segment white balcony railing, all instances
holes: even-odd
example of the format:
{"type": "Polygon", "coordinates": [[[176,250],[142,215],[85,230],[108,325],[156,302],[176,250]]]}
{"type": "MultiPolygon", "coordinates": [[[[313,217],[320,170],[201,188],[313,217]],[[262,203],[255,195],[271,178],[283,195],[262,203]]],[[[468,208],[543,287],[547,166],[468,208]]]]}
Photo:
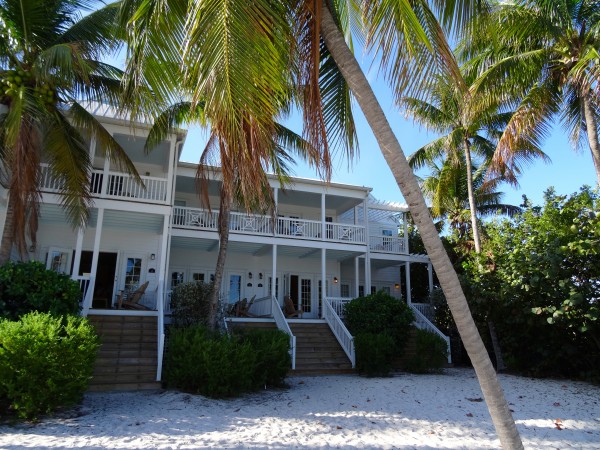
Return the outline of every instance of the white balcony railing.
{"type": "Polygon", "coordinates": [[[405,247],[403,239],[395,236],[369,235],[369,242],[370,250],[375,252],[392,253],[406,253],[405,247]]]}
{"type": "Polygon", "coordinates": [[[219,215],[218,211],[209,212],[208,210],[184,207],[173,207],[173,211],[172,222],[174,226],[185,228],[216,230],[218,229],[218,221],[219,215]]]}
{"type": "MultiPolygon", "coordinates": [[[[105,173],[101,170],[93,170],[90,179],[90,192],[93,197],[120,199],[125,199],[129,201],[138,201],[147,202],[166,203],[167,185],[167,179],[147,176],[140,176],[143,185],[139,184],[131,175],[117,172],[108,172],[106,182],[104,181],[105,173]]],[[[62,181],[53,176],[47,164],[41,164],[40,189],[46,192],[60,192],[62,188],[62,181]]]]}
{"type": "Polygon", "coordinates": [[[243,233],[258,234],[272,234],[272,221],[269,216],[244,214],[245,213],[232,212],[230,215],[230,230],[243,233]]]}
{"type": "Polygon", "coordinates": [[[320,221],[283,217],[278,217],[277,220],[276,235],[294,238],[313,239],[321,239],[322,223],[320,221]]]}
{"type": "Polygon", "coordinates": [[[362,226],[348,224],[332,223],[326,223],[326,235],[329,240],[344,242],[359,243],[366,243],[365,234],[365,228],[362,226]]]}

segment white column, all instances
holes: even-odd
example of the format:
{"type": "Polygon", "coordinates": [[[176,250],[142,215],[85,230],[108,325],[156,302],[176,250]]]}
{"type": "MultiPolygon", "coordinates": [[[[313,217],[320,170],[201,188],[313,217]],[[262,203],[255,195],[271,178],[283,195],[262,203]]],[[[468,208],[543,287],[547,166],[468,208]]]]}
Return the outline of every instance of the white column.
{"type": "Polygon", "coordinates": [[[90,142],[89,153],[90,161],[93,166],[94,159],[95,157],[96,141],[96,135],[94,134],[92,134],[90,142]]]}
{"type": "Polygon", "coordinates": [[[273,216],[274,216],[273,229],[273,234],[276,235],[278,230],[278,193],[279,189],[276,187],[273,188],[274,209],[273,216]]]}
{"type": "Polygon", "coordinates": [[[100,196],[102,197],[106,197],[108,192],[109,173],[110,169],[110,161],[108,157],[106,156],[105,158],[103,172],[101,191],[100,196]]]}
{"type": "Polygon", "coordinates": [[[411,290],[410,269],[410,262],[406,262],[405,264],[406,274],[405,272],[406,286],[406,292],[407,292],[406,296],[406,300],[408,304],[412,303],[411,294],[411,290]]]}
{"type": "MultiPolygon", "coordinates": [[[[271,292],[271,296],[275,298],[276,298],[276,292],[277,276],[276,278],[277,270],[277,244],[273,244],[272,249],[272,275],[271,292]]],[[[283,279],[282,282],[283,284],[283,279]]],[[[282,288],[283,290],[283,285],[282,288]]]]}
{"type": "Polygon", "coordinates": [[[169,163],[167,175],[167,180],[166,187],[167,185],[167,190],[165,194],[165,203],[170,203],[172,200],[172,194],[174,183],[173,184],[174,170],[175,166],[177,163],[177,158],[175,149],[178,143],[177,141],[171,140],[169,152],[169,163]]]}
{"type": "Polygon", "coordinates": [[[368,205],[368,198],[363,199],[363,205],[365,228],[366,242],[365,265],[365,295],[369,295],[371,291],[371,274],[370,251],[370,239],[369,228],[368,205]]]}
{"type": "Polygon", "coordinates": [[[170,221],[170,215],[164,215],[163,222],[163,227],[160,251],[160,256],[158,273],[157,304],[157,308],[159,315],[159,322],[162,316],[163,318],[165,285],[166,276],[165,275],[167,266],[168,254],[169,229],[170,221]]]}
{"type": "MultiPolygon", "coordinates": [[[[322,247],[321,252],[321,296],[323,304],[325,302],[326,292],[326,249],[322,247]]],[[[321,319],[323,316],[323,311],[324,307],[322,305],[321,310],[321,319]]]]}
{"type": "Polygon", "coordinates": [[[427,264],[428,276],[429,290],[428,292],[430,296],[433,290],[433,277],[432,264],[430,263],[427,264]]]}
{"type": "Polygon", "coordinates": [[[326,238],[326,225],[325,221],[326,211],[326,202],[325,193],[321,193],[321,223],[322,221],[321,228],[322,228],[321,235],[321,240],[325,240],[326,238]]]}
{"type": "Polygon", "coordinates": [[[355,257],[354,259],[355,267],[355,298],[359,298],[359,257],[355,257]]]}
{"type": "Polygon", "coordinates": [[[80,264],[84,234],[84,228],[79,226],[77,234],[76,246],[74,258],[73,268],[71,278],[76,278],[79,274],[80,264]]]}
{"type": "Polygon", "coordinates": [[[103,224],[104,208],[99,208],[97,218],[92,259],[90,275],[90,280],[83,309],[82,314],[86,316],[92,305],[93,293],[94,292],[97,269],[101,237],[103,224]]]}

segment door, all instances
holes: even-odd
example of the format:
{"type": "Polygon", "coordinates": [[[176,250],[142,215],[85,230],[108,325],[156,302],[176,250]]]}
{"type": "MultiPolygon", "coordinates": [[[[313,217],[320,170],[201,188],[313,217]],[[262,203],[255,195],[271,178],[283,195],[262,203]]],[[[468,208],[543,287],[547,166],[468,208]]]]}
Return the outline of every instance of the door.
{"type": "Polygon", "coordinates": [[[312,300],[312,279],[308,278],[300,278],[300,288],[299,297],[300,295],[301,308],[303,312],[302,317],[305,318],[315,318],[318,308],[313,308],[312,300]]]}
{"type": "MultiPolygon", "coordinates": [[[[115,283],[118,254],[115,252],[99,252],[98,259],[92,304],[92,308],[96,308],[103,309],[112,307],[114,303],[115,283]]],[[[82,251],[78,276],[91,272],[93,253],[92,251],[82,251]]]]}

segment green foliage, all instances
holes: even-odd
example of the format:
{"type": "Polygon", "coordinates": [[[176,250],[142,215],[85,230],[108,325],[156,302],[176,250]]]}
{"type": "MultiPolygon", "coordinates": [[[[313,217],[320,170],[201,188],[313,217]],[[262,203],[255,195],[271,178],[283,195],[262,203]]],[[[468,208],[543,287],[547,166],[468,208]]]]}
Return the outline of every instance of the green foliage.
{"type": "Polygon", "coordinates": [[[446,365],[448,353],[446,341],[436,334],[426,330],[416,329],[415,353],[408,360],[406,366],[406,370],[413,373],[420,373],[439,372],[446,365]]]}
{"type": "Polygon", "coordinates": [[[346,304],[344,314],[345,322],[351,334],[355,337],[356,361],[358,372],[369,376],[388,376],[392,366],[392,358],[401,354],[409,335],[411,325],[414,320],[414,315],[412,311],[404,302],[393,297],[383,291],[355,299],[346,304]]]}
{"type": "Polygon", "coordinates": [[[31,261],[29,262],[8,262],[0,267],[0,317],[16,320],[23,315],[33,311],[46,312],[55,315],[79,314],[81,296],[81,292],[77,282],[73,281],[67,275],[48,270],[39,262],[31,261]]]}
{"type": "Polygon", "coordinates": [[[34,312],[23,316],[19,321],[0,320],[0,398],[5,398],[21,418],[34,419],[40,414],[49,413],[60,407],[73,405],[80,400],[87,387],[92,374],[98,346],[98,339],[94,329],[85,318],[73,316],[55,317],[49,314],[34,312]]]}
{"type": "Polygon", "coordinates": [[[600,283],[600,215],[600,200],[597,191],[584,188],[570,197],[556,195],[551,189],[546,193],[544,207],[526,205],[526,210],[512,221],[505,220],[489,224],[487,228],[488,238],[485,255],[467,260],[464,264],[465,276],[465,289],[475,316],[485,330],[487,319],[495,322],[508,368],[535,374],[595,378],[600,377],[600,312],[598,300],[598,290],[600,283]]]}
{"type": "Polygon", "coordinates": [[[207,325],[207,321],[209,308],[212,285],[200,282],[189,282],[180,284],[173,290],[171,298],[172,317],[173,325],[177,327],[185,327],[198,324],[207,325]]]}
{"type": "Polygon", "coordinates": [[[280,385],[289,367],[288,338],[277,332],[268,332],[252,333],[239,336],[221,335],[209,332],[204,326],[196,326],[174,329],[169,339],[165,361],[165,379],[169,385],[188,391],[217,398],[234,396],[269,384],[280,385]]]}
{"type": "Polygon", "coordinates": [[[395,351],[395,345],[394,340],[388,333],[381,333],[377,334],[373,333],[364,332],[356,335],[354,340],[356,355],[356,368],[359,374],[369,377],[382,377],[389,376],[392,369],[392,361],[395,351]]]}
{"type": "Polygon", "coordinates": [[[291,357],[289,351],[289,337],[285,332],[278,330],[250,330],[241,335],[241,342],[246,342],[250,343],[254,351],[256,358],[253,380],[254,387],[277,386],[282,386],[286,375],[291,366],[291,357]]]}
{"type": "Polygon", "coordinates": [[[394,343],[401,349],[407,338],[410,330],[410,326],[414,320],[414,315],[412,311],[404,302],[393,297],[383,291],[377,293],[355,299],[345,305],[344,319],[351,334],[355,336],[362,333],[371,333],[376,334],[385,333],[389,335],[394,339],[394,343]]]}

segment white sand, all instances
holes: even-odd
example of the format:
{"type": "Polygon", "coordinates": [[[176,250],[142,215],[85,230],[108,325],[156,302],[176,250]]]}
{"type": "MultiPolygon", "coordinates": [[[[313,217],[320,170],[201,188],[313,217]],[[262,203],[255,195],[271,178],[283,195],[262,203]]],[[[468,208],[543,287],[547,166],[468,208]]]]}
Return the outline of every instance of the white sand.
{"type": "MultiPolygon", "coordinates": [[[[288,377],[289,389],[264,391],[231,400],[214,400],[173,391],[132,393],[91,393],[86,396],[83,405],[64,417],[47,419],[35,425],[0,426],[0,449],[52,448],[121,449],[145,448],[302,449],[325,448],[360,449],[486,449],[499,447],[485,403],[480,400],[481,392],[472,369],[447,369],[443,375],[398,375],[392,378],[369,379],[351,376],[288,377]]],[[[578,382],[531,379],[501,374],[500,378],[526,448],[534,449],[600,449],[600,387],[578,382]]]]}

